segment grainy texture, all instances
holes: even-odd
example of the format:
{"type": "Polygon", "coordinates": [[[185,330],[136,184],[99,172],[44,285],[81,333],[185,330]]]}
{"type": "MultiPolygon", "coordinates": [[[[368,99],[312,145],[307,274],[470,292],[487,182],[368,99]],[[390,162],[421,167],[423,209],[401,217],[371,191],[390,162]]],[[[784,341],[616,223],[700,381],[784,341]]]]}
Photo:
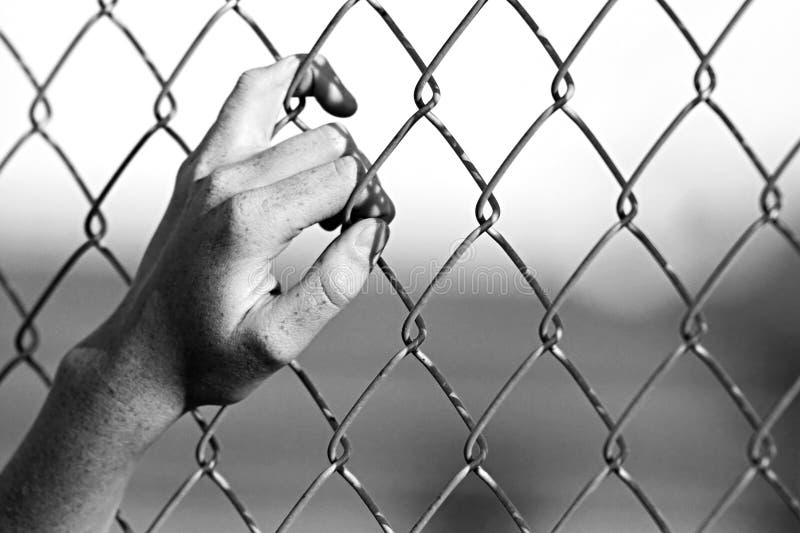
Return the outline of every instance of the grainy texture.
{"type": "MultiPolygon", "coordinates": [[[[752,428],[747,467],[697,526],[698,532],[710,529],[757,475],[762,477],[800,522],[800,502],[771,467],[778,450],[769,432],[800,391],[799,376],[766,413],[758,413],[715,356],[702,343],[708,327],[702,312],[719,281],[758,232],[775,231],[800,255],[800,238],[781,220],[782,196],[777,182],[800,148],[799,139],[773,171],[769,171],[713,96],[717,82],[711,60],[753,0],[744,1],[707,51],[701,48],[666,0],[655,0],[698,57],[694,82],[697,95],[683,107],[647,152],[630,176],[625,177],[584,120],[568,104],[576,88],[568,70],[617,1],[607,1],[566,56],[557,52],[518,0],[508,0],[551,59],[557,71],[551,83],[552,104],[540,113],[489,180],[483,177],[454,136],[433,111],[441,96],[433,74],[465,29],[472,23],[488,0],[476,1],[430,63],[425,63],[386,10],[376,0],[364,0],[378,13],[421,72],[414,94],[416,109],[381,153],[344,210],[348,222],[356,199],[412,128],[424,117],[439,131],[481,191],[475,210],[477,226],[467,235],[416,301],[405,292],[390,265],[381,258],[378,265],[410,312],[401,327],[405,347],[394,354],[341,420],[334,414],[309,375],[294,361],[290,366],[334,431],[328,446],[329,467],[320,473],[286,516],[279,530],[287,530],[326,481],[337,473],[355,490],[383,531],[393,531],[388,519],[347,464],[352,452],[345,432],[371,397],[403,358],[414,357],[434,378],[470,431],[464,450],[464,466],[439,493],[412,528],[415,532],[423,529],[455,489],[469,474],[479,477],[496,496],[521,531],[531,531],[522,514],[483,465],[489,451],[482,432],[513,389],[541,356],[550,355],[565,367],[609,431],[603,451],[604,465],[584,486],[551,529],[561,530],[590,494],[609,476],[616,476],[635,496],[660,531],[670,531],[669,521],[624,464],[628,453],[623,431],[654,386],[683,356],[696,357],[705,365],[752,428]],[[656,154],[685,118],[700,106],[707,106],[725,126],[763,180],[760,200],[761,212],[707,277],[699,291],[692,295],[654,243],[635,223],[639,207],[633,189],[656,154]],[[611,414],[560,344],[567,331],[558,313],[580,277],[618,234],[629,232],[651,256],[686,306],[675,348],[648,377],[618,417],[611,414]],[[521,151],[553,114],[564,113],[590,143],[620,187],[616,210],[618,219],[601,237],[553,298],[549,298],[529,267],[495,226],[500,216],[500,205],[492,193],[521,151]],[[486,235],[495,241],[514,263],[547,310],[539,327],[540,340],[482,413],[472,415],[432,359],[421,350],[427,334],[422,312],[436,286],[477,239],[486,235]],[[427,86],[431,98],[422,97],[427,86]]],[[[99,1],[98,9],[74,37],[44,81],[37,80],[19,52],[0,29],[0,42],[12,55],[37,93],[30,105],[30,127],[0,160],[0,175],[21,147],[38,135],[59,157],[89,205],[84,226],[86,240],[65,262],[32,305],[25,304],[6,275],[0,270],[0,286],[21,318],[15,341],[16,354],[0,370],[0,386],[20,364],[29,366],[49,388],[52,378],[36,358],[39,336],[35,321],[61,282],[83,255],[94,250],[102,255],[126,283],[132,278],[103,240],[109,224],[102,210],[103,202],[129,164],[154,134],[163,129],[187,155],[191,150],[170,124],[178,109],[171,88],[200,43],[222,17],[239,17],[257,36],[275,60],[281,55],[237,0],[229,0],[213,13],[172,72],[165,76],[151,60],[135,36],[113,12],[118,1],[99,1]],[[129,152],[98,195],[93,195],[66,153],[46,129],[53,110],[46,93],[79,42],[105,17],[128,39],[162,89],[153,106],[155,122],[129,152]]],[[[181,484],[155,517],[146,531],[157,531],[201,477],[209,477],[225,494],[250,531],[259,531],[257,524],[220,469],[216,431],[226,409],[221,408],[210,422],[197,411],[191,413],[203,433],[195,452],[197,469],[181,484]]],[[[358,0],[345,1],[310,51],[289,93],[300,83],[304,70],[358,0]]],[[[305,101],[285,100],[286,115],[276,129],[292,123],[302,130],[308,129],[300,118],[305,101]]],[[[120,510],[116,520],[122,531],[132,531],[120,510]]]]}

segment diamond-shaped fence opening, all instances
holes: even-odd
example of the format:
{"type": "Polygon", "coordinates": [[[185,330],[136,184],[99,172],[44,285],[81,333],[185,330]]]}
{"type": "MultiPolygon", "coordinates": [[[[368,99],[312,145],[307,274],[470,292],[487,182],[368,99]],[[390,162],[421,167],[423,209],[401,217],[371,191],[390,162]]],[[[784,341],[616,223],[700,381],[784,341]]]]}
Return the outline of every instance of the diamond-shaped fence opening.
{"type": "MultiPolygon", "coordinates": [[[[479,0],[470,6],[450,34],[441,36],[439,50],[421,53],[386,8],[376,0],[348,0],[339,7],[311,47],[300,71],[320,52],[352,9],[371,9],[375,24],[382,24],[420,73],[415,86],[407,88],[416,108],[384,145],[346,209],[416,127],[433,127],[442,141],[429,149],[451,152],[463,168],[463,178],[473,183],[475,222],[421,288],[409,292],[388,259],[379,259],[378,268],[394,291],[381,297],[397,299],[407,312],[399,327],[404,345],[386,357],[383,367],[346,409],[334,412],[314,380],[296,360],[288,366],[330,427],[329,441],[319,445],[328,462],[278,522],[278,531],[289,531],[330,478],[339,477],[359,498],[379,529],[388,532],[400,529],[381,509],[380,499],[363,484],[352,462],[355,451],[347,434],[402,361],[422,366],[464,426],[463,464],[438,486],[435,497],[419,511],[409,530],[420,531],[430,524],[467,478],[477,479],[511,519],[508,524],[520,531],[569,530],[571,520],[608,481],[619,483],[648,518],[653,530],[672,531],[678,518],[669,516],[626,459],[637,451],[625,434],[656,387],[684,359],[693,358],[700,362],[748,426],[749,438],[739,444],[745,460],[693,530],[710,531],[758,477],[762,479],[800,527],[800,502],[790,483],[774,467],[779,448],[772,433],[800,392],[800,376],[793,376],[767,409],[757,409],[726,368],[725,354],[713,352],[705,340],[713,325],[703,312],[726,275],[759,234],[772,231],[790,253],[800,255],[800,238],[786,220],[782,184],[800,147],[799,138],[776,166],[768,166],[750,146],[735,120],[714,97],[719,79],[713,63],[753,0],[742,2],[709,45],[700,44],[668,0],[651,0],[695,57],[694,92],[641,157],[632,172],[623,171],[587,121],[569,104],[581,82],[570,72],[581,62],[583,52],[619,2],[613,0],[601,4],[577,41],[567,48],[550,41],[532,6],[518,0],[496,1],[514,13],[552,64],[551,71],[536,72],[538,81],[548,87],[553,100],[530,121],[493,173],[484,172],[475,165],[456,135],[436,113],[437,103],[458,87],[441,87],[436,79],[437,71],[463,33],[481,13],[488,0],[479,0]],[[635,190],[659,152],[692,113],[703,108],[714,115],[760,178],[759,210],[696,290],[689,288],[645,228],[636,223],[641,206],[635,190]],[[587,271],[622,233],[636,241],[684,307],[673,346],[618,409],[610,410],[566,346],[571,324],[561,313],[587,271]],[[538,277],[536,262],[514,248],[510,237],[499,230],[501,207],[499,185],[531,140],[547,135],[546,123],[557,114],[568,120],[602,163],[607,175],[593,177],[617,183],[616,220],[602,231],[559,288],[538,277]],[[530,347],[486,405],[469,409],[427,346],[426,308],[440,285],[478,241],[493,242],[510,262],[530,298],[538,300],[543,318],[531,326],[530,347]],[[545,357],[555,362],[569,377],[571,395],[579,396],[605,431],[595,471],[587,474],[578,490],[561,505],[555,521],[545,525],[527,503],[516,501],[520,488],[507,492],[491,465],[487,428],[509,398],[545,357]]],[[[245,10],[256,3],[233,0],[220,3],[171,69],[152,60],[137,32],[118,14],[120,1],[100,1],[48,71],[34,71],[0,20],[0,53],[8,54],[32,88],[34,99],[13,104],[29,110],[30,124],[0,157],[0,183],[13,169],[12,162],[34,138],[45,143],[85,201],[84,239],[34,294],[23,295],[0,254],[0,289],[16,316],[2,319],[16,324],[11,355],[1,362],[0,388],[21,372],[32,371],[45,388],[51,386],[52,374],[42,361],[40,317],[64,282],[88,254],[98,254],[126,285],[132,276],[106,238],[114,219],[105,212],[106,201],[154,135],[166,135],[186,155],[192,149],[173,125],[181,99],[173,89],[197,51],[221,19],[235,19],[275,61],[282,56],[264,28],[270,25],[255,19],[245,10]],[[152,123],[96,191],[47,125],[59,111],[50,92],[85,38],[99,24],[110,24],[127,42],[155,85],[152,123]]],[[[169,523],[170,515],[205,477],[220,490],[250,532],[261,529],[237,489],[236,479],[225,476],[217,432],[228,408],[222,408],[208,418],[196,410],[191,414],[202,435],[193,451],[197,468],[175,483],[174,491],[139,529],[155,531],[169,523]]],[[[302,131],[308,128],[301,119],[303,107],[287,97],[281,128],[292,123],[302,131]]],[[[498,79],[498,92],[475,105],[498,103],[498,113],[510,112],[503,100],[525,88],[508,88],[498,79]]],[[[619,80],[621,91],[636,91],[636,65],[630,65],[630,79],[619,80]]],[[[121,508],[116,522],[123,531],[133,531],[121,508]]],[[[574,216],[568,204],[557,208],[563,216],[574,216]]],[[[521,52],[515,63],[525,69],[525,55],[521,52]]],[[[530,480],[545,487],[551,480],[530,480]]],[[[295,19],[280,24],[303,24],[295,19]]]]}

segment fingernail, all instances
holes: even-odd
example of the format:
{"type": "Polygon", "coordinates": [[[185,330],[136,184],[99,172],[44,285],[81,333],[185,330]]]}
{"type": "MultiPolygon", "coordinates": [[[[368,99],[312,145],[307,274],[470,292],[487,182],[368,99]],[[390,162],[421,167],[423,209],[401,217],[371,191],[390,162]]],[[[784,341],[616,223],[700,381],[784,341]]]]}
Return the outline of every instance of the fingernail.
{"type": "Polygon", "coordinates": [[[360,232],[355,241],[355,245],[359,252],[368,257],[371,264],[374,264],[386,245],[389,235],[389,227],[385,222],[379,219],[372,219],[372,222],[360,232]]]}

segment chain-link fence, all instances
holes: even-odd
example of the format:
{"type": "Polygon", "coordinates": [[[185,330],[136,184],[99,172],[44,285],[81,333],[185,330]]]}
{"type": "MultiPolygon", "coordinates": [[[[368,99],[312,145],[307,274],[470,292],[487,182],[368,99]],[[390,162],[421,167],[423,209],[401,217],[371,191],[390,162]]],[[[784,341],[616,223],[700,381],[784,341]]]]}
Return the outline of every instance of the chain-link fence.
{"type": "MultiPolygon", "coordinates": [[[[401,326],[404,346],[390,358],[346,413],[334,413],[314,381],[296,361],[290,366],[329,424],[333,435],[327,445],[328,466],[315,478],[287,514],[277,530],[286,532],[330,478],[338,475],[356,492],[383,532],[395,531],[380,505],[350,466],[351,446],[346,433],[366,405],[403,359],[414,359],[431,375],[469,431],[463,450],[464,463],[419,516],[411,531],[422,531],[464,480],[474,475],[492,492],[520,531],[532,531],[525,517],[486,466],[488,447],[484,431],[512,391],[543,356],[553,358],[565,368],[607,429],[602,466],[564,508],[552,531],[564,530],[590,495],[599,490],[605,479],[615,476],[639,502],[658,530],[671,531],[670,520],[625,463],[630,451],[623,434],[649,394],[682,358],[696,358],[705,366],[753,430],[747,446],[748,466],[736,475],[696,529],[703,532],[712,528],[756,477],[762,478],[800,523],[800,502],[773,467],[778,449],[770,432],[800,391],[800,376],[767,411],[758,412],[718,359],[703,342],[709,328],[702,312],[721,279],[758,233],[775,231],[789,248],[800,255],[800,239],[782,218],[782,196],[779,181],[800,148],[798,139],[774,170],[768,169],[714,96],[717,80],[712,61],[736,25],[747,13],[752,0],[743,1],[708,49],[703,49],[666,0],[653,0],[698,58],[693,82],[697,93],[674,117],[629,176],[624,175],[587,122],[568,104],[577,89],[569,70],[617,2],[606,1],[571,50],[557,50],[537,24],[536,17],[517,0],[506,0],[550,59],[555,73],[550,82],[552,102],[532,123],[491,176],[482,174],[454,135],[434,111],[441,97],[434,73],[465,30],[481,13],[488,0],[476,1],[429,62],[423,59],[387,10],[377,0],[363,0],[378,15],[420,71],[413,98],[417,109],[400,127],[370,168],[368,178],[375,175],[418,122],[429,121],[456,155],[481,193],[475,207],[476,226],[462,241],[416,299],[409,295],[390,264],[381,258],[379,268],[409,312],[401,326]],[[661,148],[691,113],[704,106],[718,117],[762,179],[760,199],[761,213],[743,232],[693,295],[653,240],[635,223],[639,209],[634,189],[661,148]],[[619,414],[611,413],[563,347],[567,329],[559,313],[584,273],[618,235],[626,233],[637,239],[686,305],[673,351],[658,364],[619,414]],[[619,219],[604,232],[562,286],[552,293],[543,289],[534,271],[497,228],[501,207],[493,192],[526,146],[553,115],[564,114],[599,156],[620,189],[615,209],[619,219]],[[493,240],[517,268],[545,310],[538,331],[539,341],[483,410],[471,412],[424,347],[428,332],[423,312],[435,290],[478,239],[493,240]]],[[[150,57],[130,27],[115,13],[118,1],[101,1],[44,78],[38,79],[25,61],[25,50],[18,49],[0,27],[0,43],[24,73],[36,94],[29,106],[30,126],[0,159],[0,180],[19,150],[35,137],[45,142],[63,164],[88,204],[84,225],[85,241],[70,255],[34,301],[24,301],[10,276],[0,270],[0,286],[19,316],[13,356],[2,362],[0,386],[25,367],[33,370],[47,388],[52,377],[37,358],[40,336],[36,321],[58,287],[86,254],[100,254],[127,284],[130,274],[104,240],[110,222],[103,212],[105,200],[140,151],[157,132],[163,131],[187,154],[191,149],[171,123],[178,110],[173,86],[200,45],[222,18],[234,18],[255,35],[274,59],[281,57],[278,49],[238,0],[225,1],[208,19],[171,72],[163,71],[150,57]],[[154,121],[97,194],[93,192],[58,140],[48,130],[48,122],[55,111],[47,92],[68,63],[79,43],[104,19],[125,36],[160,88],[153,105],[154,121]]],[[[230,481],[222,473],[218,459],[219,443],[215,433],[227,408],[221,408],[209,421],[198,411],[191,413],[203,433],[194,452],[197,466],[156,513],[146,531],[158,531],[201,479],[208,477],[222,491],[251,532],[260,528],[230,481]]],[[[306,64],[318,53],[359,0],[350,0],[342,4],[307,55],[306,64]]],[[[300,117],[304,105],[287,97],[283,124],[294,123],[299,129],[307,129],[300,117]]],[[[116,518],[123,531],[131,531],[122,509],[116,518]]],[[[352,209],[355,191],[346,210],[352,209]]]]}

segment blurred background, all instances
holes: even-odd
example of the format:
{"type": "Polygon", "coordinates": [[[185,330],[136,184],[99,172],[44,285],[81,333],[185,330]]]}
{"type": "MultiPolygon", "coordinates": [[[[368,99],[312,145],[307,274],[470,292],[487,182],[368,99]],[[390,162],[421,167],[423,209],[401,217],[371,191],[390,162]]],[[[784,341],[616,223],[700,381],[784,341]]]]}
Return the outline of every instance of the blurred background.
{"type": "MultiPolygon", "coordinates": [[[[702,104],[689,115],[655,158],[635,188],[640,210],[637,220],[694,294],[741,233],[760,215],[758,199],[764,182],[720,120],[702,104]]],[[[656,1],[619,0],[571,68],[577,91],[569,105],[584,118],[627,178],[679,109],[696,96],[692,81],[699,60],[656,1]]],[[[751,427],[704,365],[687,356],[660,381],[624,432],[631,449],[627,467],[677,531],[694,530],[746,466],[751,427]]],[[[616,418],[658,363],[677,347],[684,304],[642,245],[624,231],[609,244],[577,284],[561,311],[566,331],[562,346],[616,418]]],[[[553,297],[615,217],[619,186],[580,131],[563,114],[555,114],[533,138],[495,192],[503,210],[498,226],[553,297]]],[[[605,428],[570,376],[551,356],[543,356],[533,367],[486,428],[490,453],[485,465],[536,531],[549,530],[587,481],[601,470],[605,428]]],[[[443,96],[436,110],[487,179],[538,114],[552,103],[550,83],[557,70],[525,24],[507,2],[489,2],[435,72],[443,96]]],[[[469,431],[421,364],[408,357],[375,394],[348,433],[354,450],[350,465],[398,531],[406,531],[463,464],[462,448],[469,431]]],[[[538,346],[538,325],[544,312],[500,249],[484,236],[455,270],[451,287],[433,297],[424,313],[430,333],[424,347],[477,418],[526,355],[538,346]]],[[[763,416],[800,373],[800,275],[797,255],[777,232],[765,227],[742,252],[705,307],[710,329],[704,341],[763,416]]],[[[46,92],[54,114],[46,127],[95,196],[154,120],[152,108],[160,89],[129,41],[107,20],[100,20],[80,43],[46,92]]],[[[330,428],[296,377],[287,368],[227,414],[218,432],[222,445],[220,468],[264,529],[273,531],[326,462],[330,428]]],[[[799,4],[776,0],[753,3],[712,60],[718,83],[714,96],[771,172],[800,136],[799,4]]],[[[474,208],[480,191],[437,131],[423,120],[414,128],[379,173],[398,210],[384,257],[416,297],[462,238],[475,227],[474,208]]],[[[0,268],[29,308],[65,260],[84,241],[83,222],[90,207],[54,150],[34,135],[0,172],[0,268]]],[[[368,3],[354,6],[322,50],[359,100],[359,112],[344,123],[373,160],[416,108],[412,96],[419,72],[368,3]]],[[[400,329],[407,312],[376,272],[364,294],[317,338],[301,360],[340,419],[401,343],[400,329]]],[[[229,12],[214,26],[173,86],[179,110],[170,124],[193,148],[200,139],[242,70],[273,62],[267,50],[236,14],[229,12]]],[[[163,131],[153,136],[126,170],[102,207],[109,224],[105,242],[133,272],[169,197],[183,152],[163,131]]],[[[36,356],[51,373],[64,353],[109,314],[125,292],[125,285],[99,254],[91,251],[72,270],[36,319],[42,342],[36,356]]],[[[0,2],[0,30],[13,42],[40,83],[98,4],[91,1],[5,0],[0,2]]],[[[170,73],[205,22],[222,4],[221,0],[119,1],[114,15],[129,26],[163,75],[170,73]]],[[[130,486],[122,509],[137,531],[145,528],[178,485],[193,471],[198,429],[188,417],[177,424],[148,454],[130,486]]],[[[307,52],[341,3],[320,0],[240,1],[282,53],[307,52]]],[[[472,4],[468,1],[385,0],[384,5],[425,61],[429,61],[472,4]]],[[[484,484],[468,476],[434,518],[426,531],[516,531],[513,523],[484,484]]],[[[654,531],[655,527],[629,490],[612,477],[579,509],[566,531],[654,531]]],[[[334,476],[310,503],[294,531],[374,531],[378,526],[350,487],[334,476]]],[[[36,376],[21,365],[0,386],[0,462],[7,459],[31,423],[47,392],[36,376]]],[[[767,483],[757,478],[718,523],[717,531],[797,532],[798,521],[767,483]]],[[[163,531],[239,531],[244,526],[222,493],[204,478],[179,506],[163,531]]],[[[28,112],[36,93],[7,49],[0,45],[0,158],[30,126],[28,112]]],[[[526,0],[523,4],[564,58],[604,2],[526,0]]],[[[706,51],[741,3],[732,0],[669,2],[706,51]]],[[[800,488],[800,409],[793,404],[773,429],[779,452],[774,468],[795,494],[800,488]]],[[[314,227],[289,248],[278,267],[287,282],[311,262],[333,235],[314,227]]],[[[784,195],[782,218],[796,231],[800,228],[798,162],[793,162],[779,183],[784,195]]],[[[21,320],[5,295],[0,294],[0,364],[14,357],[14,337],[21,320]]],[[[302,118],[312,126],[332,121],[311,102],[302,118]]],[[[298,132],[287,126],[280,138],[298,132]]]]}

